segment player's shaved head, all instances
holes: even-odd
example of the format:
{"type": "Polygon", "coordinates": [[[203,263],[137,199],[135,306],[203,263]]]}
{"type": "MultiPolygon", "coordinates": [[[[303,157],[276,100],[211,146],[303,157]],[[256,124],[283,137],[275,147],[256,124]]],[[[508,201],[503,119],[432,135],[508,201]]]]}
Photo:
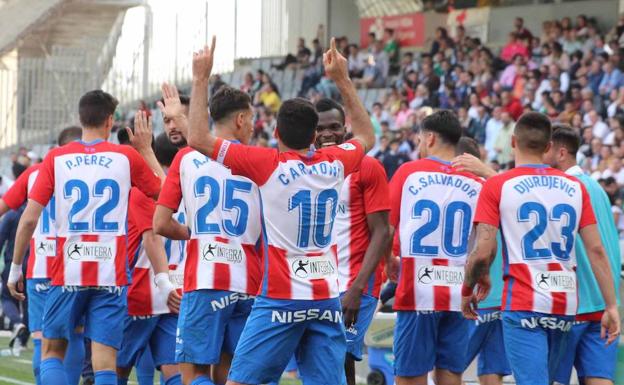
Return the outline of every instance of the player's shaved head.
{"type": "Polygon", "coordinates": [[[57,142],[58,146],[62,146],[73,141],[81,139],[82,135],[82,131],[81,127],[77,126],[69,126],[62,130],[59,134],[57,138],[57,142]]]}
{"type": "Polygon", "coordinates": [[[546,115],[536,112],[527,112],[520,117],[515,126],[514,130],[514,134],[517,148],[521,151],[537,155],[543,154],[548,148],[549,143],[551,139],[552,127],[550,120],[546,115]]]}
{"type": "Polygon", "coordinates": [[[459,155],[466,153],[474,156],[480,159],[481,155],[478,143],[472,138],[466,136],[462,136],[459,140],[456,147],[456,154],[459,155]]]}
{"type": "Polygon", "coordinates": [[[86,93],[80,98],[79,105],[79,120],[83,127],[90,128],[98,128],[103,126],[109,118],[113,115],[118,104],[118,101],[111,95],[101,90],[94,90],[86,93]]]}
{"type": "Polygon", "coordinates": [[[553,127],[552,139],[553,145],[555,148],[565,147],[567,151],[572,157],[576,157],[576,155],[579,149],[581,141],[580,135],[572,129],[569,125],[561,124],[556,124],[553,127]]]}
{"type": "Polygon", "coordinates": [[[248,94],[237,89],[227,86],[223,86],[211,97],[209,105],[210,115],[215,122],[220,123],[234,114],[234,113],[247,111],[251,111],[251,100],[248,94]]]}
{"type": "Polygon", "coordinates": [[[318,123],[318,115],[314,105],[308,100],[301,98],[294,98],[284,102],[278,111],[277,120],[277,132],[282,143],[287,147],[294,150],[308,149],[315,137],[316,128],[318,123]]]}

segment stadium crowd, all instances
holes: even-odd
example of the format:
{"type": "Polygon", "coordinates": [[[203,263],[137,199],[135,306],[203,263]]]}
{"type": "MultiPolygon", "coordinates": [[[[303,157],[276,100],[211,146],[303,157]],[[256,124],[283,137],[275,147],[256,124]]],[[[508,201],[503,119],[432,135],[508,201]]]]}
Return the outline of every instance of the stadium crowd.
{"type": "MultiPolygon", "coordinates": [[[[453,120],[442,113],[430,120],[436,129],[424,129],[424,121],[438,110],[453,110],[459,120],[463,137],[471,138],[478,146],[481,158],[489,168],[496,172],[514,169],[514,154],[510,144],[516,123],[523,116],[530,121],[532,110],[544,114],[554,123],[567,124],[581,136],[582,142],[576,160],[584,171],[600,183],[607,193],[618,230],[624,235],[624,214],[622,208],[624,193],[624,81],[622,49],[624,45],[624,15],[615,27],[606,29],[581,14],[574,21],[569,18],[545,22],[541,32],[527,30],[521,18],[516,18],[507,43],[497,53],[477,39],[468,35],[461,25],[452,36],[445,28],[438,28],[431,48],[426,52],[417,53],[401,49],[392,29],[385,29],[383,36],[372,35],[360,46],[343,37],[336,40],[337,49],[348,61],[348,73],[358,89],[382,89],[381,99],[371,104],[369,114],[376,138],[375,145],[364,148],[382,164],[388,179],[393,177],[402,164],[419,157],[418,134],[428,130],[442,136],[449,135],[443,123],[453,120]]],[[[260,147],[277,147],[284,144],[275,134],[282,99],[279,86],[271,79],[271,72],[295,68],[302,71],[301,85],[297,95],[312,100],[319,112],[344,112],[340,106],[330,104],[325,111],[318,109],[330,98],[347,106],[360,105],[353,101],[355,91],[344,101],[345,87],[335,83],[336,74],[325,74],[322,41],[314,38],[310,49],[301,38],[296,53],[288,55],[270,70],[245,74],[242,83],[232,85],[248,95],[254,106],[252,143],[260,147]]],[[[177,91],[165,88],[158,108],[141,101],[138,112],[116,113],[112,141],[122,143],[133,141],[122,127],[131,126],[152,116],[155,126],[169,117],[162,115],[177,96],[177,91]]],[[[269,179],[270,171],[264,179],[237,162],[234,156],[227,158],[220,152],[235,151],[243,158],[242,150],[210,135],[199,135],[197,114],[189,118],[190,134],[211,139],[189,140],[189,144],[203,154],[231,162],[231,167],[260,180],[269,179]]],[[[30,166],[41,161],[38,155],[27,149],[21,149],[14,157],[12,169],[15,179],[30,166]]],[[[9,311],[13,324],[27,324],[26,314],[19,314],[19,303],[3,288],[3,308],[9,311]]],[[[18,218],[5,217],[0,228],[1,243],[16,235],[18,218]]],[[[211,98],[228,85],[219,75],[212,75],[209,91],[211,98]]],[[[170,205],[161,195],[158,205],[172,210],[167,219],[179,208],[181,197],[174,196],[170,205]]],[[[5,267],[2,281],[6,284],[13,255],[12,247],[4,251],[5,267]]],[[[469,158],[462,158],[457,167],[469,170],[475,167],[469,158]]],[[[346,151],[354,151],[357,139],[340,145],[346,151]]],[[[538,126],[544,122],[534,117],[524,132],[534,132],[531,124],[538,126]]],[[[63,370],[60,365],[54,366],[48,360],[45,370],[63,370]]],[[[186,370],[199,378],[194,361],[186,370]]],[[[481,178],[466,179],[480,190],[481,178]]],[[[330,147],[339,143],[328,140],[318,145],[330,147]]],[[[14,336],[26,341],[28,335],[21,331],[14,336]]],[[[303,152],[309,145],[305,143],[296,149],[303,152]]],[[[278,178],[275,185],[291,183],[278,178]]],[[[189,98],[182,98],[182,103],[188,108],[189,98]]],[[[470,296],[477,282],[476,277],[470,288],[470,296]]],[[[584,214],[584,221],[591,222],[590,215],[584,214]]],[[[211,124],[218,128],[218,116],[211,124]]],[[[167,231],[154,229],[162,236],[167,231]]],[[[313,175],[301,169],[302,175],[313,175]]],[[[245,346],[251,351],[259,348],[245,346]]],[[[43,182],[36,182],[42,190],[43,182]]],[[[198,157],[194,164],[201,165],[198,157]]]]}

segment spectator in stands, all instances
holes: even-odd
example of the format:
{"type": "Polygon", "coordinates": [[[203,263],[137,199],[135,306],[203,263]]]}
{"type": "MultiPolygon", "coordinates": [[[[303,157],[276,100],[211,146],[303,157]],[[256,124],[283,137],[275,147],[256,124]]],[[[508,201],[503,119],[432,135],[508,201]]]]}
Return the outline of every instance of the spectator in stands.
{"type": "Polygon", "coordinates": [[[254,104],[258,105],[262,105],[266,108],[276,114],[281,105],[281,99],[279,95],[276,90],[272,81],[269,81],[264,83],[264,84],[260,91],[255,95],[254,104]]]}
{"type": "Polygon", "coordinates": [[[311,54],[312,56],[310,49],[305,46],[305,40],[302,36],[298,40],[296,50],[297,48],[296,54],[294,55],[290,53],[286,55],[282,62],[278,64],[274,64],[270,67],[280,70],[283,70],[288,67],[305,66],[309,65],[311,54]]]}
{"type": "Polygon", "coordinates": [[[407,126],[408,121],[409,117],[415,112],[409,107],[407,100],[402,100],[400,103],[400,108],[395,117],[394,121],[396,129],[400,129],[407,126]]]}
{"type": "Polygon", "coordinates": [[[361,51],[356,44],[350,44],[348,49],[349,53],[348,57],[348,64],[349,74],[351,78],[361,78],[363,75],[363,71],[367,64],[367,55],[361,51]]]}
{"type": "Polygon", "coordinates": [[[411,160],[409,156],[403,152],[399,152],[400,141],[397,138],[390,141],[385,136],[381,138],[379,151],[374,155],[382,164],[390,180],[398,168],[403,164],[411,160]]]}
{"type": "Polygon", "coordinates": [[[252,89],[252,94],[256,94],[261,89],[263,85],[263,81],[265,73],[262,69],[258,69],[255,76],[254,83],[252,89]]]}
{"type": "Polygon", "coordinates": [[[254,80],[252,72],[248,72],[244,75],[243,82],[240,87],[240,90],[248,94],[253,98],[254,88],[254,80]]]}
{"type": "Polygon", "coordinates": [[[374,55],[369,55],[366,65],[363,72],[362,78],[357,79],[353,79],[355,86],[361,88],[377,88],[385,86],[385,78],[383,74],[381,63],[377,62],[374,55]]]}
{"type": "Polygon", "coordinates": [[[322,60],[323,50],[322,44],[321,46],[320,41],[318,38],[314,38],[312,42],[312,51],[311,64],[315,66],[321,64],[322,60]]]}
{"type": "Polygon", "coordinates": [[[582,44],[577,38],[576,31],[574,28],[570,28],[565,30],[563,39],[562,44],[563,51],[569,55],[571,55],[578,51],[582,50],[582,44]]]}
{"type": "Polygon", "coordinates": [[[484,146],[487,153],[487,159],[491,161],[496,158],[497,152],[495,146],[498,135],[504,124],[501,119],[502,109],[501,107],[495,107],[492,112],[492,117],[487,121],[485,131],[485,139],[484,146]]]}
{"type": "Polygon", "coordinates": [[[422,69],[420,73],[419,79],[420,83],[425,85],[428,89],[431,95],[436,94],[441,84],[440,79],[434,72],[430,61],[423,61],[422,65],[422,69]]]}
{"type": "Polygon", "coordinates": [[[532,34],[529,30],[524,27],[524,19],[521,17],[516,17],[514,20],[514,33],[515,31],[517,37],[521,40],[526,41],[533,38],[532,34]]]}
{"type": "Polygon", "coordinates": [[[430,55],[433,56],[440,51],[441,43],[442,42],[444,41],[446,45],[449,45],[447,40],[450,40],[448,33],[446,29],[442,27],[438,27],[435,32],[435,35],[430,52],[430,55]]]}
{"type": "Polygon", "coordinates": [[[222,79],[220,75],[216,74],[211,76],[211,80],[210,82],[211,84],[210,93],[211,98],[218,90],[227,85],[222,79]]]}
{"type": "Polygon", "coordinates": [[[599,94],[604,97],[608,95],[613,89],[617,89],[623,85],[623,78],[622,73],[619,69],[615,67],[614,63],[610,59],[603,64],[604,75],[601,81],[599,87],[599,94]]]}
{"type": "Polygon", "coordinates": [[[148,106],[146,102],[144,100],[140,100],[138,110],[144,112],[148,118],[152,116],[152,114],[151,110],[148,106]]]}
{"type": "Polygon", "coordinates": [[[399,70],[399,62],[400,54],[399,49],[400,49],[398,40],[396,40],[395,35],[394,29],[390,28],[386,28],[384,31],[384,38],[385,44],[383,49],[386,54],[388,58],[389,64],[389,71],[391,75],[397,74],[399,70]]]}
{"type": "Polygon", "coordinates": [[[511,138],[513,133],[514,121],[510,113],[504,110],[501,113],[502,125],[497,136],[494,148],[496,152],[496,159],[501,166],[505,169],[513,159],[513,155],[511,145],[511,138]]]}
{"type": "Polygon", "coordinates": [[[510,91],[503,91],[501,94],[501,104],[503,108],[503,111],[509,113],[511,117],[515,120],[517,120],[523,112],[523,107],[519,100],[512,95],[510,91]]]}
{"type": "Polygon", "coordinates": [[[516,32],[511,32],[509,35],[509,40],[507,44],[502,49],[500,57],[506,62],[511,63],[512,59],[517,55],[519,55],[527,59],[529,58],[529,51],[527,46],[518,36],[516,32]]]}

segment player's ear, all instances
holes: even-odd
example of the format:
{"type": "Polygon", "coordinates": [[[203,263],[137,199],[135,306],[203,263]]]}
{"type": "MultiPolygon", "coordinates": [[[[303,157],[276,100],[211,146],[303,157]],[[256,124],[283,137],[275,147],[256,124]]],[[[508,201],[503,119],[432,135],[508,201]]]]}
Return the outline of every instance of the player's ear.
{"type": "MultiPolygon", "coordinates": [[[[552,147],[553,143],[552,141],[549,141],[544,151],[544,154],[548,153],[552,147]]],[[[562,155],[564,155],[562,151],[563,145],[559,150],[559,154],[562,155]]]]}
{"type": "Polygon", "coordinates": [[[516,139],[515,134],[512,134],[511,141],[511,145],[514,150],[516,147],[516,139]]]}

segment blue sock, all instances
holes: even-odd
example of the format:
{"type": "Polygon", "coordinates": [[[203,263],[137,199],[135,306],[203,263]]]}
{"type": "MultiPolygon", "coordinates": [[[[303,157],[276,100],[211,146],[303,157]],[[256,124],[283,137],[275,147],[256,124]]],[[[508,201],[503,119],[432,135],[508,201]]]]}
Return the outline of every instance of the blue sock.
{"type": "Polygon", "coordinates": [[[135,369],[136,369],[136,374],[139,385],[153,385],[154,381],[155,367],[152,357],[151,353],[148,348],[141,353],[141,354],[138,358],[135,369]]]}
{"type": "Polygon", "coordinates": [[[117,385],[127,385],[128,383],[128,378],[122,378],[118,377],[117,381],[117,385]]]}
{"type": "Polygon", "coordinates": [[[62,363],[60,359],[56,358],[49,358],[42,361],[40,367],[40,380],[42,384],[51,385],[68,385],[65,371],[62,363]]]}
{"type": "Polygon", "coordinates": [[[33,354],[32,363],[33,371],[36,383],[36,385],[41,385],[40,375],[41,357],[41,339],[33,339],[33,354]]]}
{"type": "Polygon", "coordinates": [[[78,385],[80,381],[85,355],[85,348],[83,334],[72,333],[68,342],[68,346],[66,352],[64,362],[63,362],[67,376],[68,385],[78,385]]]}
{"type": "Polygon", "coordinates": [[[194,379],[189,385],[216,385],[206,376],[200,376],[194,379]]]}
{"type": "Polygon", "coordinates": [[[166,381],[162,381],[161,384],[168,385],[182,385],[181,374],[178,373],[168,378],[166,381]]]}
{"type": "Polygon", "coordinates": [[[95,372],[94,377],[95,381],[95,385],[117,385],[117,376],[115,371],[105,370],[101,371],[99,371],[95,372]]]}

